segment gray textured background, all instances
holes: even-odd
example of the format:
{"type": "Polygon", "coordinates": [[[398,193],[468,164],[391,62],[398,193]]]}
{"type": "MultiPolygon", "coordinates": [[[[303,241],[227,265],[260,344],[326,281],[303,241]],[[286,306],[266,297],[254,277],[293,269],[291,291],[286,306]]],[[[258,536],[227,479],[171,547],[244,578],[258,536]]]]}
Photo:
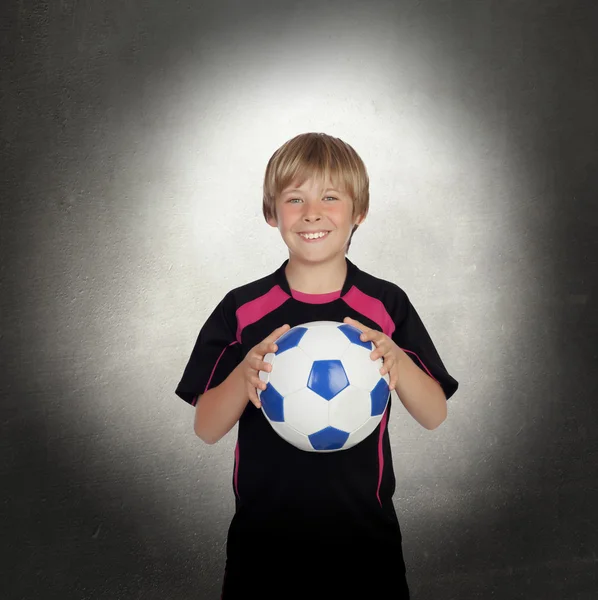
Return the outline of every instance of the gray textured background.
{"type": "MultiPolygon", "coordinates": [[[[3,599],[218,599],[226,533],[233,508],[231,480],[235,430],[215,446],[206,446],[192,433],[193,410],[173,394],[201,325],[227,290],[269,273],[286,258],[285,246],[261,215],[261,181],[268,157],[285,140],[303,131],[324,131],[349,141],[364,158],[372,180],[370,216],[354,237],[349,257],[363,270],[397,283],[409,293],[460,389],[450,402],[448,420],[435,432],[424,431],[398,404],[390,426],[397,479],[396,507],[403,527],[406,561],[414,599],[594,599],[598,592],[597,396],[598,114],[597,10],[595,2],[545,1],[250,2],[61,1],[50,3],[2,3],[1,53],[1,319],[0,541],[3,599]]],[[[267,556],[247,558],[267,576],[267,556]]]]}

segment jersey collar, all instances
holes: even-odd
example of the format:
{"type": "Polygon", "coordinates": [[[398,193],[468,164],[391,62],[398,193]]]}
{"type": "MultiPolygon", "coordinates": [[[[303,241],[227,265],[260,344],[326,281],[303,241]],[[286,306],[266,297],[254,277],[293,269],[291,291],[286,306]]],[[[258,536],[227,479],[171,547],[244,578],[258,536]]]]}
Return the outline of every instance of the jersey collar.
{"type": "MultiPolygon", "coordinates": [[[[275,281],[279,286],[288,296],[292,296],[291,290],[286,277],[285,268],[289,261],[287,258],[275,272],[274,275],[275,281]]],[[[352,288],[358,268],[345,256],[347,267],[347,272],[344,284],[343,285],[340,296],[342,297],[352,288]]]]}

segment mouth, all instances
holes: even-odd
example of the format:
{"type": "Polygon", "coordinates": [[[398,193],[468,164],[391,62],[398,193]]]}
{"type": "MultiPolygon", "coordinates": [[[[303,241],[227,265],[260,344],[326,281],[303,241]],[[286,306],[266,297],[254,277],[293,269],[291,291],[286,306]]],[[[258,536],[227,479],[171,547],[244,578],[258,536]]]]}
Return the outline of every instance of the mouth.
{"type": "Polygon", "coordinates": [[[330,233],[329,231],[322,231],[312,234],[304,234],[298,233],[298,235],[304,242],[309,243],[317,243],[322,241],[327,238],[330,233]]]}

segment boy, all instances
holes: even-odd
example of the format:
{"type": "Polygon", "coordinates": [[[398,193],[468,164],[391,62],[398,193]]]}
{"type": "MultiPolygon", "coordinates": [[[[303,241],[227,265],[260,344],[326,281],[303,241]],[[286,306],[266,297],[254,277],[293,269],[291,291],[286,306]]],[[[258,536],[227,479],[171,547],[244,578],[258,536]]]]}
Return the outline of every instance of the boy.
{"type": "Polygon", "coordinates": [[[216,443],[239,421],[233,479],[236,510],[229,529],[222,599],[290,599],[409,598],[399,525],[392,499],[395,483],[387,424],[391,402],[375,432],[351,449],[330,453],[313,453],[300,450],[280,438],[261,413],[257,390],[265,387],[258,377],[259,370],[270,371],[263,355],[276,350],[275,340],[291,327],[311,321],[325,320],[351,323],[363,331],[362,339],[374,341],[373,359],[383,357],[382,375],[388,371],[391,385],[410,414],[427,429],[435,428],[446,418],[446,400],[456,392],[459,383],[448,374],[422,322],[404,291],[394,284],[365,273],[346,258],[352,236],[369,210],[369,181],[365,165],[351,146],[329,135],[308,133],[292,138],[274,153],[267,165],[264,182],[263,213],[268,224],[279,229],[290,256],[274,273],[230,291],[203,325],[175,394],[195,407],[195,433],[208,444],[216,443]]]}

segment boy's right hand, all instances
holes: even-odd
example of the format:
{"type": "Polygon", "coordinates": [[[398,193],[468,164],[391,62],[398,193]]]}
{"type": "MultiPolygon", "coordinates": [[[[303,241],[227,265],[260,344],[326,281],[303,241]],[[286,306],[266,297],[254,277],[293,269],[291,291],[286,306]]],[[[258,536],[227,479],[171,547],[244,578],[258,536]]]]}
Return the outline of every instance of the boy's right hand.
{"type": "Polygon", "coordinates": [[[274,342],[291,327],[287,323],[275,330],[261,342],[255,346],[248,352],[243,361],[243,365],[242,369],[249,399],[257,408],[261,408],[261,403],[257,395],[257,389],[263,390],[267,387],[266,383],[259,379],[259,371],[270,372],[273,366],[263,361],[266,354],[276,352],[278,347],[274,342]]]}

